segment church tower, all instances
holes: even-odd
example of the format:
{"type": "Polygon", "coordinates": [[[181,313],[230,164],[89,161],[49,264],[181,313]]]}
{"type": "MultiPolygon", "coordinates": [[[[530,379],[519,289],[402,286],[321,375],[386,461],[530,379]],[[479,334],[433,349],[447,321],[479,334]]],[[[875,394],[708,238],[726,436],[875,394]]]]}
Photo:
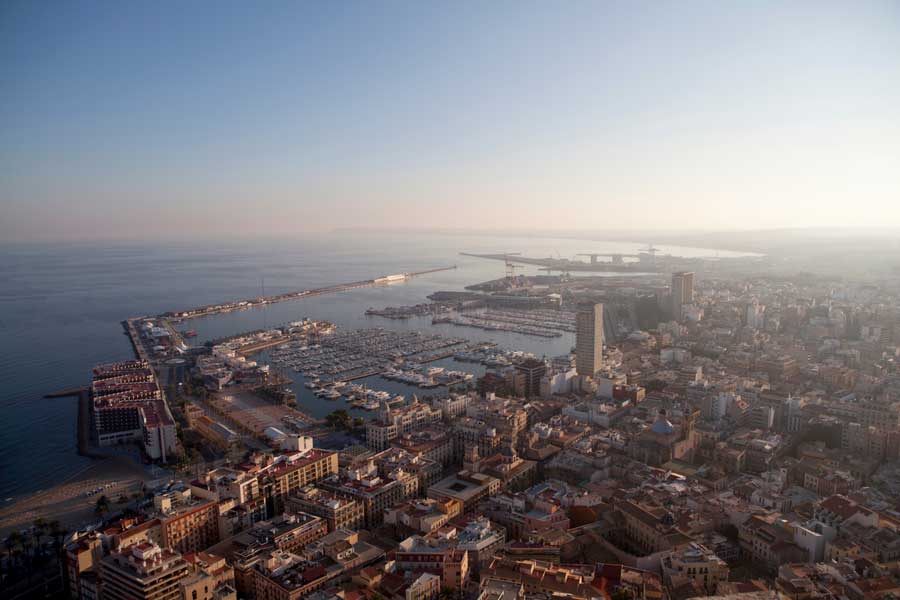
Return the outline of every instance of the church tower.
{"type": "Polygon", "coordinates": [[[382,400],[379,407],[378,416],[379,421],[384,424],[389,424],[392,422],[391,415],[391,410],[390,406],[386,401],[382,400]]]}
{"type": "Polygon", "coordinates": [[[479,471],[481,460],[479,454],[477,444],[470,444],[466,446],[464,453],[463,469],[475,473],[479,471]]]}

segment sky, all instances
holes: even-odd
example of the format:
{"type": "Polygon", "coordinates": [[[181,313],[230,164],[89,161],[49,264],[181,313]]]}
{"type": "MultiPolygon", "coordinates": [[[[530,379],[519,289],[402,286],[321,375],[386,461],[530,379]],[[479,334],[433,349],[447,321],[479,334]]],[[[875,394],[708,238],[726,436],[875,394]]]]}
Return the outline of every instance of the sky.
{"type": "Polygon", "coordinates": [[[345,227],[540,231],[720,230],[900,225],[900,2],[807,1],[493,2],[166,2],[42,2],[6,0],[0,8],[0,240],[24,241],[287,235],[345,227]]]}

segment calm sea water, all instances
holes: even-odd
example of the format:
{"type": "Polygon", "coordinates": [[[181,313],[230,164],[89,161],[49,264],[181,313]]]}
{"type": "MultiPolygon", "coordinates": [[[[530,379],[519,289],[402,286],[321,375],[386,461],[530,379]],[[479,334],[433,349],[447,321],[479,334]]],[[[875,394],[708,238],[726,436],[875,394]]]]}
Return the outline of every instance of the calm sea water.
{"type": "MultiPolygon", "coordinates": [[[[189,321],[199,334],[195,343],[307,317],[330,320],[344,327],[383,327],[434,330],[455,337],[495,341],[504,346],[551,356],[567,352],[573,343],[570,335],[550,340],[443,325],[432,327],[428,318],[403,322],[363,316],[366,308],[423,302],[435,290],[452,289],[505,275],[503,263],[459,256],[459,252],[520,252],[534,256],[572,256],[578,252],[635,252],[637,244],[501,237],[356,234],[347,233],[269,241],[96,245],[82,244],[0,245],[0,500],[46,488],[90,463],[75,453],[76,402],[73,398],[43,399],[44,393],[88,383],[91,365],[133,356],[119,322],[124,318],[223,301],[308,288],[454,264],[459,268],[417,278],[401,284],[365,289],[273,305],[263,309],[231,313],[189,321]]],[[[321,414],[336,407],[330,402],[327,407],[295,386],[310,413],[321,414]]],[[[664,252],[686,256],[712,254],[699,249],[663,248],[664,252]]],[[[379,387],[402,392],[412,390],[397,384],[379,387]]],[[[452,360],[441,365],[459,368],[452,360]]]]}

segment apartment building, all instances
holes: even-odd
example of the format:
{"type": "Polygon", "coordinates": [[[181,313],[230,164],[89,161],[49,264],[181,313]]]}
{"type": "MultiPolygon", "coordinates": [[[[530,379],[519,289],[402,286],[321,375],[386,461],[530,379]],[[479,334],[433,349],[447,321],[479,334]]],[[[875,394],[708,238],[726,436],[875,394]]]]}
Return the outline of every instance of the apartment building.
{"type": "Polygon", "coordinates": [[[688,583],[692,583],[709,595],[715,594],[719,581],[727,581],[730,570],[724,561],[704,545],[691,542],[672,551],[661,560],[661,567],[665,583],[672,588],[678,588],[688,583]]]}
{"type": "Polygon", "coordinates": [[[141,543],[110,554],[101,561],[102,597],[108,600],[180,600],[182,596],[180,582],[191,573],[191,567],[179,553],[150,543],[141,543]]]}
{"type": "Polygon", "coordinates": [[[199,552],[208,548],[219,540],[219,508],[216,501],[204,499],[193,494],[188,486],[181,484],[175,484],[156,494],[153,499],[155,509],[153,515],[159,519],[161,534],[161,546],[182,553],[199,552]]]}
{"type": "Polygon", "coordinates": [[[294,455],[281,456],[271,465],[267,466],[260,478],[266,495],[270,504],[270,514],[280,514],[284,509],[286,499],[296,491],[311,484],[319,482],[338,473],[338,453],[317,449],[313,449],[294,455]]]}
{"type": "Polygon", "coordinates": [[[390,446],[393,441],[402,435],[440,423],[442,416],[441,410],[419,402],[415,394],[409,404],[393,408],[383,401],[376,418],[368,422],[366,429],[366,444],[372,449],[378,451],[384,450],[390,446]]]}
{"type": "Polygon", "coordinates": [[[361,501],[313,486],[306,486],[295,493],[286,500],[286,512],[304,512],[322,517],[326,521],[329,532],[341,529],[355,530],[361,528],[365,521],[365,514],[363,505],[361,501]]]}

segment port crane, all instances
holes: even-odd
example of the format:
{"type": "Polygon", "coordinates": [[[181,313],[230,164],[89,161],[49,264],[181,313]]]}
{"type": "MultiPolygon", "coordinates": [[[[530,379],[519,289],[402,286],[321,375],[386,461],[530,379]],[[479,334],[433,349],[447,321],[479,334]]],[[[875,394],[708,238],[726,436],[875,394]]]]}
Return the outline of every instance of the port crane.
{"type": "Polygon", "coordinates": [[[639,254],[613,253],[580,253],[576,256],[585,256],[590,258],[590,264],[598,264],[598,257],[607,257],[611,258],[611,264],[618,265],[624,264],[624,258],[635,258],[643,261],[648,254],[653,261],[658,251],[651,243],[645,248],[639,248],[639,254]]]}
{"type": "Polygon", "coordinates": [[[507,280],[510,282],[511,287],[516,287],[517,285],[516,275],[515,273],[516,269],[520,269],[525,268],[521,265],[517,265],[513,263],[508,259],[505,262],[505,271],[507,280]]]}
{"type": "Polygon", "coordinates": [[[624,258],[640,258],[640,255],[633,254],[613,253],[581,253],[576,256],[586,256],[590,257],[590,264],[598,264],[598,257],[610,257],[612,260],[612,264],[624,264],[624,258]]]}

